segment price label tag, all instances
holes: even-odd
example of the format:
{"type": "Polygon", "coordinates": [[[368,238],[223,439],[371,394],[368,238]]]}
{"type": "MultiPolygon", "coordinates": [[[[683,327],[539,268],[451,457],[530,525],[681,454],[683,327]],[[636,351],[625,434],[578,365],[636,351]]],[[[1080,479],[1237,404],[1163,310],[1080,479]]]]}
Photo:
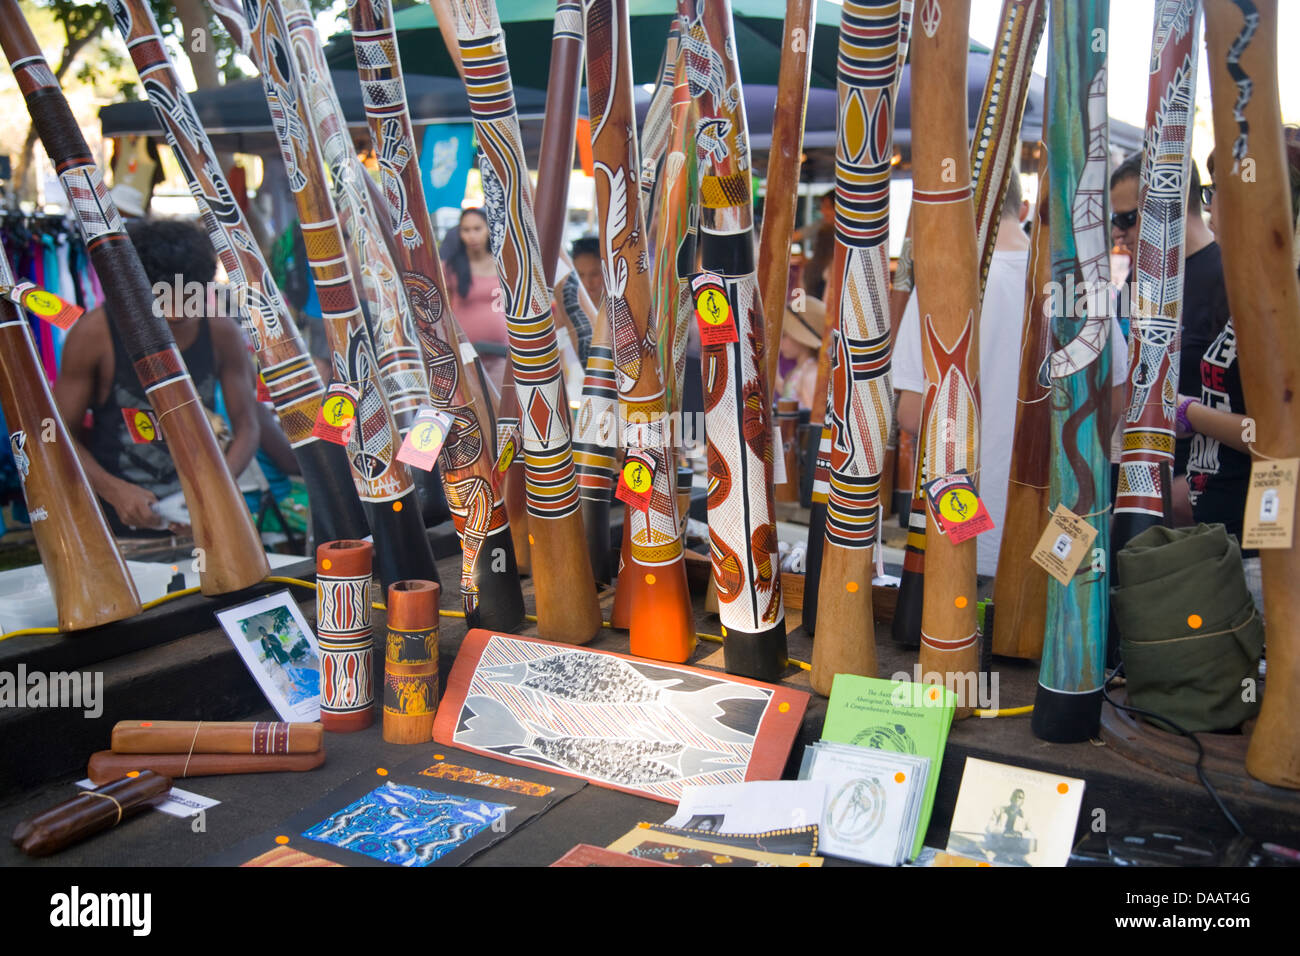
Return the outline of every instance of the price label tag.
{"type": "Polygon", "coordinates": [[[1300,459],[1293,458],[1280,460],[1255,460],[1252,465],[1251,480],[1246,500],[1241,547],[1248,549],[1286,549],[1292,546],[1294,523],[1294,510],[1297,488],[1297,474],[1300,469],[1300,459]]]}
{"type": "Polygon", "coordinates": [[[157,420],[153,412],[149,410],[136,408],[121,408],[122,414],[133,442],[139,444],[164,441],[157,420]]]}
{"type": "Polygon", "coordinates": [[[735,319],[721,277],[710,273],[703,273],[692,279],[692,292],[702,345],[706,347],[738,342],[739,340],[735,319]]]}
{"type": "Polygon", "coordinates": [[[38,288],[30,282],[22,282],[8,289],[7,294],[10,299],[44,321],[58,328],[68,330],[84,312],[82,308],[50,292],[38,288]]]}
{"type": "Polygon", "coordinates": [[[623,465],[615,495],[621,501],[644,512],[649,510],[653,489],[653,482],[656,465],[650,457],[629,453],[623,465]]]}
{"type": "Polygon", "coordinates": [[[1064,586],[1068,586],[1088,553],[1098,531],[1084,519],[1058,504],[1048,525],[1031,555],[1032,560],[1041,566],[1064,586]]]}
{"type": "Polygon", "coordinates": [[[924,488],[931,511],[942,533],[946,534],[954,544],[959,544],[977,535],[993,528],[993,523],[968,474],[960,472],[925,483],[924,488]]]}
{"type": "Polygon", "coordinates": [[[417,412],[411,428],[405,437],[396,456],[398,460],[426,471],[431,471],[436,464],[437,458],[454,422],[454,418],[449,413],[424,406],[417,412]]]}
{"type": "Polygon", "coordinates": [[[498,445],[500,449],[496,466],[498,473],[503,474],[507,471],[513,462],[519,449],[520,437],[518,428],[512,425],[505,425],[498,421],[498,445]]]}
{"type": "Polygon", "coordinates": [[[359,391],[343,383],[335,383],[328,388],[322,401],[312,433],[316,437],[346,446],[351,437],[359,400],[359,391]]]}

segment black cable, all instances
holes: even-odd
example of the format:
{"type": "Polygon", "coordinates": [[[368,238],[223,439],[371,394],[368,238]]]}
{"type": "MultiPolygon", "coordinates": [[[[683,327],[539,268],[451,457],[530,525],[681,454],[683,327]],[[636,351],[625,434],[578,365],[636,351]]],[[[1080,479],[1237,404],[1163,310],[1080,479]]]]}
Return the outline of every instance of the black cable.
{"type": "Polygon", "coordinates": [[[1102,688],[1103,697],[1113,707],[1157,720],[1191,740],[1197,748],[1198,756],[1195,766],[1196,774],[1198,779],[1229,823],[1242,837],[1248,836],[1244,830],[1225,805],[1206,776],[1203,767],[1205,752],[1203,746],[1196,735],[1186,730],[1173,721],[1161,715],[1125,704],[1120,704],[1113,700],[1106,691],[1111,681],[1122,674],[1124,666],[1121,662],[1103,683],[1102,688]]]}

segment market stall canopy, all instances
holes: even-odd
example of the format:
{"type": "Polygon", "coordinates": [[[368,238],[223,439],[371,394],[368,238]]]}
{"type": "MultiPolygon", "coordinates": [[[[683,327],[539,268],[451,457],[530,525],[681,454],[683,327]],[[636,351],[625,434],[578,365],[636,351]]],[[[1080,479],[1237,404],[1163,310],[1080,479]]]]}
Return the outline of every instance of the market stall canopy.
{"type": "MultiPolygon", "coordinates": [[[[250,79],[190,94],[200,122],[218,150],[268,155],[278,152],[262,80],[250,79]]],[[[404,77],[412,118],[417,127],[432,122],[472,122],[464,86],[458,78],[407,73],[404,77]]],[[[99,112],[104,137],[142,135],[162,137],[163,133],[154,110],[147,100],[108,105],[99,112]]],[[[336,68],[330,72],[349,126],[363,136],[366,120],[355,61],[350,69],[336,68]]],[[[524,87],[515,89],[525,148],[533,156],[539,148],[545,93],[524,87]]]]}

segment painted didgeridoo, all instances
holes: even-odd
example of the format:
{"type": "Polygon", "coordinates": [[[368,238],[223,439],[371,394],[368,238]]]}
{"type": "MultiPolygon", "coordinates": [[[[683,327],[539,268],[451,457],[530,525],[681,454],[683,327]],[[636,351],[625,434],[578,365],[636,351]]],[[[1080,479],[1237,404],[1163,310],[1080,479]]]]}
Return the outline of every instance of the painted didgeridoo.
{"type": "Polygon", "coordinates": [[[332,385],[354,389],[355,422],[345,439],[355,485],[376,543],[378,577],[384,584],[406,579],[437,579],[436,567],[420,514],[417,493],[406,465],[395,458],[400,443],[396,423],[378,377],[378,370],[338,216],[326,178],[324,164],[286,24],[277,4],[260,0],[213,0],[213,5],[240,50],[260,69],[282,158],[299,217],[308,261],[321,303],[323,319],[331,353],[332,385]]]}
{"type": "Polygon", "coordinates": [[[350,474],[345,448],[311,434],[324,394],[324,385],[217,160],[216,154],[170,59],[149,6],[142,0],[110,0],[113,16],[168,141],[182,169],[213,246],[233,286],[242,297],[239,317],[255,352],[261,376],[302,473],[310,501],[315,534],[322,540],[363,537],[370,532],[350,474]]]}
{"type": "Polygon", "coordinates": [[[525,610],[500,477],[495,467],[493,423],[490,402],[480,388],[473,349],[452,314],[446,276],[437,251],[436,234],[427,207],[389,0],[369,0],[349,6],[364,106],[380,170],[388,226],[396,239],[394,247],[427,375],[431,405],[450,414],[452,423],[438,458],[442,483],[462,545],[460,588],[468,625],[513,632],[523,621],[525,610]]]}
{"type": "Polygon", "coordinates": [[[776,383],[781,333],[788,296],[790,244],[798,202],[798,187],[802,162],[805,118],[809,87],[817,0],[789,0],[786,9],[766,182],[766,195],[760,232],[757,273],[764,310],[768,382],[776,383]]]}
{"type": "Polygon", "coordinates": [[[329,732],[355,732],[370,726],[374,718],[374,693],[373,640],[370,593],[374,547],[369,541],[343,540],[323,543],[317,549],[317,612],[316,625],[320,656],[320,724],[329,732]]]}
{"type": "Polygon", "coordinates": [[[426,743],[432,739],[432,731],[439,695],[439,584],[428,581],[405,581],[393,584],[388,588],[386,649],[384,676],[382,734],[386,742],[400,744],[426,743]]]}
{"type": "Polygon", "coordinates": [[[153,311],[154,299],[149,281],[72,113],[16,1],[0,0],[0,39],[41,140],[55,167],[73,208],[92,263],[98,275],[112,278],[104,287],[106,314],[124,345],[157,418],[177,470],[189,510],[195,543],[202,559],[200,579],[204,594],[222,594],[247,588],[268,576],[269,567],[261,541],[219,448],[198,395],[164,318],[153,311]]]}
{"type": "Polygon", "coordinates": [[[111,780],[92,790],[83,791],[49,809],[20,821],[12,835],[12,842],[29,856],[44,856],[52,854],[99,832],[109,829],[149,808],[171,789],[172,782],[169,777],[144,769],[137,776],[111,780]]]}
{"type": "Polygon", "coordinates": [[[610,519],[611,500],[618,464],[616,454],[618,435],[618,395],[615,379],[612,337],[606,303],[601,303],[588,353],[581,399],[574,423],[573,453],[589,557],[597,584],[609,584],[612,574],[610,519]]]}
{"type": "MultiPolygon", "coordinates": [[[[916,280],[926,381],[922,410],[927,482],[963,471],[979,480],[979,402],[977,389],[979,353],[979,262],[967,141],[965,74],[970,0],[945,0],[941,16],[936,0],[925,0],[916,10],[921,31],[912,37],[913,157],[913,215],[916,280]]],[[[978,670],[976,606],[976,542],[971,538],[957,545],[942,533],[928,507],[920,656],[923,681],[934,675],[958,694],[957,717],[968,716],[975,705],[969,693],[978,670]]]]}
{"type": "Polygon", "coordinates": [[[691,279],[692,296],[703,323],[731,322],[735,340],[701,345],[701,360],[708,443],[710,548],[723,632],[726,671],[761,680],[776,680],[787,664],[787,648],[773,499],[774,450],[761,298],[755,271],[751,169],[747,127],[730,3],[725,0],[678,0],[687,85],[700,110],[695,147],[699,163],[700,245],[702,272],[691,279]]]}
{"type": "Polygon", "coordinates": [[[835,243],[845,251],[831,351],[831,385],[827,409],[831,463],[817,617],[821,631],[813,647],[811,682],[815,692],[828,697],[837,672],[874,677],[877,668],[872,600],[873,550],[877,535],[880,478],[894,412],[890,368],[891,349],[888,298],[888,223],[895,77],[900,10],[898,0],[846,1],[841,15],[837,76],[839,110],[836,161],[835,243]]]}
{"type": "MultiPolygon", "coordinates": [[[[22,309],[5,298],[0,298],[0,404],[8,432],[8,441],[31,522],[31,530],[52,592],[60,631],[75,631],[132,617],[142,610],[136,587],[83,470],[82,465],[54,401],[31,336],[30,327],[22,309]]],[[[0,244],[0,288],[14,285],[7,252],[0,244]]]]}
{"type": "Polygon", "coordinates": [[[1035,660],[1041,656],[1045,625],[1047,576],[1029,566],[1049,510],[1051,391],[1039,381],[1039,371],[1049,349],[1050,321],[1046,311],[1051,272],[1048,214],[1050,189],[1049,175],[1045,168],[1040,175],[1026,284],[1015,426],[1007,489],[1007,504],[997,566],[1008,570],[995,576],[992,651],[996,655],[1035,660]]]}
{"type": "MultiPolygon", "coordinates": [[[[1103,289],[1109,284],[1109,252],[1107,171],[1106,56],[1093,36],[1104,35],[1109,13],[1109,0],[1052,0],[1051,10],[1047,122],[1052,280],[1056,288],[1066,287],[1067,278],[1084,288],[1103,289]]],[[[1049,506],[1063,505],[1097,529],[1093,547],[1107,553],[1110,501],[1109,441],[1111,372],[1110,317],[1106,308],[1080,315],[1052,314],[1052,350],[1039,376],[1050,387],[1052,452],[1049,506]]],[[[1084,561],[1067,587],[1051,577],[1047,584],[1046,623],[1038,690],[1030,725],[1036,736],[1052,742],[1081,742],[1095,735],[1099,726],[1106,648],[1110,574],[1095,561],[1084,561]]],[[[1058,296],[1048,300],[1059,308],[1058,296]]]]}
{"type": "MultiPolygon", "coordinates": [[[[1215,206],[1247,407],[1256,423],[1256,446],[1262,459],[1300,457],[1300,422],[1294,398],[1300,387],[1300,300],[1291,245],[1295,225],[1288,217],[1288,174],[1282,141],[1277,73],[1278,17],[1276,0],[1205,0],[1208,69],[1211,82],[1216,143],[1215,206]]],[[[1300,708],[1295,695],[1300,687],[1300,622],[1295,611],[1300,568],[1300,547],[1261,550],[1265,612],[1268,623],[1268,669],[1259,716],[1247,751],[1246,768],[1253,777],[1275,786],[1300,789],[1300,708]]]]}
{"type": "Polygon", "coordinates": [[[505,45],[493,0],[457,0],[451,3],[472,115],[485,160],[501,183],[508,222],[498,261],[522,431],[527,481],[527,500],[539,634],[545,639],[584,644],[600,630],[601,616],[583,525],[570,439],[570,417],[562,378],[548,288],[544,276],[505,45]]]}
{"type": "Polygon", "coordinates": [[[1186,208],[1197,67],[1200,3],[1195,0],[1158,0],[1155,9],[1144,150],[1139,189],[1139,233],[1136,259],[1136,306],[1133,310],[1129,405],[1125,412],[1111,558],[1141,531],[1164,522],[1164,474],[1171,474],[1174,465],[1183,287],[1186,208]]]}
{"type": "Polygon", "coordinates": [[[659,73],[643,123],[639,140],[641,158],[639,178],[640,204],[649,229],[654,230],[657,205],[654,200],[659,173],[668,150],[672,132],[672,111],[680,47],[680,19],[673,16],[660,65],[659,73]]]}

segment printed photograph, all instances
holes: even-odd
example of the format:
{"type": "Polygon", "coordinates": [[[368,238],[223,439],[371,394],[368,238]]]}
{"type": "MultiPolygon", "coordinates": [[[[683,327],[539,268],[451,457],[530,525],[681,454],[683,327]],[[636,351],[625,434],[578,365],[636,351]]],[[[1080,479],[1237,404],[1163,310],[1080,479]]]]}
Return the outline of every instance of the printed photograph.
{"type": "Polygon", "coordinates": [[[287,590],[254,601],[218,612],[218,619],[261,688],[282,719],[287,721],[318,720],[320,688],[320,659],[314,633],[307,624],[298,606],[287,590]]]}

